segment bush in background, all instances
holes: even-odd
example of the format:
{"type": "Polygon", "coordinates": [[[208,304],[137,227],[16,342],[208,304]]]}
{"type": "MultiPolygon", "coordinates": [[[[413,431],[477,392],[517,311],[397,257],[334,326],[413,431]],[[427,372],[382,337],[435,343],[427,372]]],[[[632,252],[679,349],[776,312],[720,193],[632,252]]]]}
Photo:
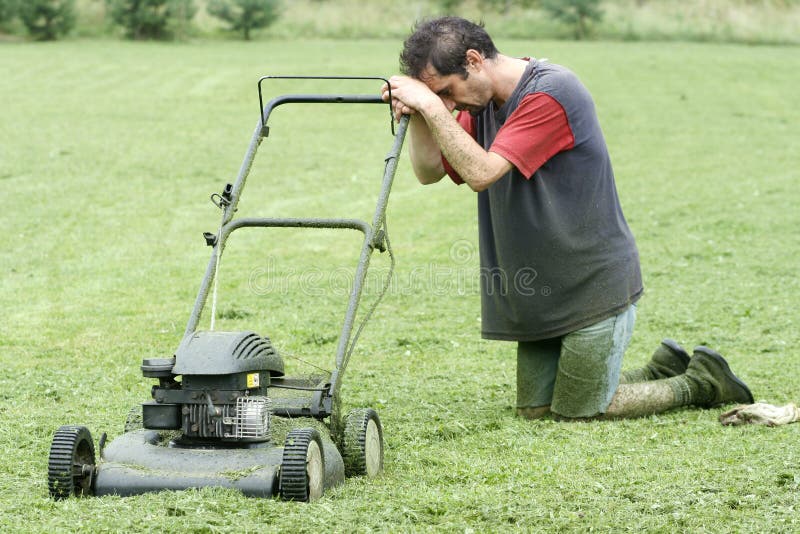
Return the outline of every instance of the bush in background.
{"type": "Polygon", "coordinates": [[[244,39],[249,41],[252,30],[267,27],[277,20],[279,13],[279,0],[209,0],[207,10],[209,14],[226,22],[231,30],[242,33],[244,39]]]}
{"type": "Polygon", "coordinates": [[[176,25],[184,30],[196,12],[193,0],[106,0],[108,12],[113,22],[124,28],[126,37],[137,40],[152,39],[168,39],[173,37],[175,33],[173,29],[176,25]]]}
{"type": "MultiPolygon", "coordinates": [[[[477,0],[477,5],[481,11],[488,12],[494,12],[506,15],[515,8],[525,9],[537,7],[541,0],[477,0]]],[[[464,6],[466,0],[436,0],[439,7],[442,12],[450,14],[458,15],[457,11],[464,6]]]]}
{"type": "Polygon", "coordinates": [[[169,21],[168,26],[168,35],[173,38],[178,39],[184,39],[192,32],[193,28],[192,20],[197,12],[194,0],[168,0],[169,21]]]}
{"type": "Polygon", "coordinates": [[[444,13],[451,14],[455,14],[461,5],[463,0],[437,0],[437,3],[440,9],[444,13]]]}
{"type": "Polygon", "coordinates": [[[32,37],[37,40],[54,40],[61,36],[66,35],[75,25],[75,0],[25,0],[17,3],[17,13],[32,37]]]}
{"type": "Polygon", "coordinates": [[[602,19],[603,13],[600,7],[600,0],[542,0],[542,8],[555,19],[564,23],[570,27],[574,38],[578,40],[584,39],[590,35],[592,28],[592,24],[599,23],[602,19]]]}
{"type": "MultiPolygon", "coordinates": [[[[231,14],[239,14],[240,22],[228,22],[209,13],[207,6],[220,0],[74,0],[77,21],[71,35],[92,38],[119,34],[117,28],[122,27],[128,37],[140,39],[200,37],[216,35],[222,27],[234,29],[242,36],[294,39],[299,37],[356,39],[361,38],[387,38],[403,40],[417,20],[447,13],[483,21],[495,39],[567,39],[582,38],[648,41],[656,40],[729,42],[759,44],[800,45],[800,0],[600,0],[596,1],[560,0],[370,0],[292,0],[281,3],[280,24],[271,24],[268,30],[254,34],[257,21],[243,14],[238,0],[225,0],[231,14]]],[[[11,40],[28,32],[18,14],[18,7],[29,0],[0,0],[0,39],[11,40]]]]}
{"type": "Polygon", "coordinates": [[[15,17],[17,13],[17,8],[18,0],[0,0],[0,24],[4,23],[9,21],[15,17]]]}
{"type": "Polygon", "coordinates": [[[124,28],[126,37],[133,39],[157,39],[166,38],[168,17],[166,0],[107,0],[108,13],[114,23],[124,28]]]}

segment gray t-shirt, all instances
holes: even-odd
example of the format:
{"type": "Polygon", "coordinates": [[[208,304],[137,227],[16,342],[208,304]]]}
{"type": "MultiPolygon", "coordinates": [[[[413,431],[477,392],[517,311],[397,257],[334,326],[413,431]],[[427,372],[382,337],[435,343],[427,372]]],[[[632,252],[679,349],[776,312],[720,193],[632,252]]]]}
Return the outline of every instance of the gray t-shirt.
{"type": "Polygon", "coordinates": [[[492,104],[472,118],[471,130],[479,144],[504,156],[516,166],[510,172],[478,195],[482,307],[482,336],[488,339],[530,341],[558,337],[618,314],[639,298],[643,291],[637,246],[621,210],[609,155],[590,94],[573,73],[564,67],[532,59],[512,95],[499,109],[492,104]],[[525,145],[554,134],[546,129],[556,121],[539,121],[531,101],[543,94],[551,98],[540,98],[561,114],[562,130],[572,137],[570,145],[544,160],[539,145],[532,147],[525,145]],[[495,139],[507,120],[509,125],[494,148],[495,139]],[[527,178],[520,169],[534,173],[527,178]]]}

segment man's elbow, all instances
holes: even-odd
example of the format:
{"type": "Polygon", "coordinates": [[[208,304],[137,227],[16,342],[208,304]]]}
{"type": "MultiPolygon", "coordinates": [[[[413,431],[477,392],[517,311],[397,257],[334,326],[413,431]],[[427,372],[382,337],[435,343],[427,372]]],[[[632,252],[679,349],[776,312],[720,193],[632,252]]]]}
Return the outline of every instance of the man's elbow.
{"type": "Polygon", "coordinates": [[[415,174],[420,184],[424,185],[428,185],[439,182],[444,176],[444,171],[440,174],[436,172],[421,172],[415,169],[415,174]]]}
{"type": "Polygon", "coordinates": [[[477,192],[481,192],[489,188],[494,182],[498,180],[499,176],[484,177],[481,174],[481,177],[474,177],[464,178],[465,181],[472,191],[477,192]]]}
{"type": "Polygon", "coordinates": [[[486,190],[493,184],[505,176],[512,168],[509,162],[499,156],[495,160],[495,164],[487,168],[465,180],[473,191],[478,192],[486,190]]]}
{"type": "Polygon", "coordinates": [[[434,176],[420,176],[418,173],[417,178],[422,185],[429,185],[434,184],[443,178],[443,176],[439,176],[438,178],[434,176]]]}
{"type": "Polygon", "coordinates": [[[488,189],[488,188],[490,184],[488,183],[484,183],[480,182],[482,183],[468,183],[469,186],[474,192],[478,193],[488,189]]]}

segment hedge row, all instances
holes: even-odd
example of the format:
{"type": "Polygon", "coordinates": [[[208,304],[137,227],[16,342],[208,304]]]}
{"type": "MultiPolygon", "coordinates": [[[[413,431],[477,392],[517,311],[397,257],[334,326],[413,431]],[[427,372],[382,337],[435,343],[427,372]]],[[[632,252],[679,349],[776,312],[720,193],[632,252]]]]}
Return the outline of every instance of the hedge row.
{"type": "MultiPolygon", "coordinates": [[[[194,0],[105,0],[105,13],[113,24],[122,28],[126,37],[133,39],[169,39],[175,36],[174,28],[188,26],[198,11],[194,0]]],[[[78,12],[75,0],[0,0],[0,26],[8,31],[13,29],[13,21],[18,18],[22,23],[31,37],[37,40],[54,40],[66,35],[74,28],[78,12]]],[[[246,39],[250,39],[251,30],[268,26],[278,18],[278,0],[209,0],[206,5],[207,13],[221,20],[232,30],[240,33],[246,39]]]]}

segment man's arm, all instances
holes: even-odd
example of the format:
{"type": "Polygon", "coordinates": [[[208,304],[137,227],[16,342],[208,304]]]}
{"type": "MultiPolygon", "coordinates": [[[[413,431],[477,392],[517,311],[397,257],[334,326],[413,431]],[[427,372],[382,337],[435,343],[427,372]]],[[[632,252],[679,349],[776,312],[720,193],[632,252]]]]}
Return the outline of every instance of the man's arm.
{"type": "MultiPolygon", "coordinates": [[[[392,105],[396,120],[405,114],[410,115],[409,128],[409,155],[412,163],[412,167],[420,183],[427,185],[440,181],[446,173],[442,160],[442,154],[431,133],[423,117],[392,95],[392,105]]],[[[384,84],[382,91],[382,99],[388,103],[390,95],[388,88],[388,84],[384,84]]]]}
{"type": "MultiPolygon", "coordinates": [[[[415,112],[423,116],[428,132],[421,132],[423,140],[426,133],[456,172],[475,191],[483,191],[513,168],[511,163],[501,156],[483,149],[458,123],[442,99],[421,82],[407,77],[392,77],[390,81],[392,85],[392,97],[396,99],[395,110],[402,113],[415,112]]],[[[441,179],[444,173],[443,165],[436,180],[441,179]]],[[[428,143],[427,148],[432,151],[428,143]]]]}
{"type": "Polygon", "coordinates": [[[440,181],[445,174],[445,170],[442,161],[442,154],[431,133],[424,118],[419,113],[413,113],[410,118],[409,127],[410,134],[409,153],[413,169],[420,183],[427,185],[440,181]]]}
{"type": "Polygon", "coordinates": [[[448,162],[459,175],[464,182],[474,191],[479,192],[484,190],[512,169],[512,164],[496,153],[485,151],[459,124],[441,100],[431,103],[419,111],[424,117],[433,138],[448,162]]]}

